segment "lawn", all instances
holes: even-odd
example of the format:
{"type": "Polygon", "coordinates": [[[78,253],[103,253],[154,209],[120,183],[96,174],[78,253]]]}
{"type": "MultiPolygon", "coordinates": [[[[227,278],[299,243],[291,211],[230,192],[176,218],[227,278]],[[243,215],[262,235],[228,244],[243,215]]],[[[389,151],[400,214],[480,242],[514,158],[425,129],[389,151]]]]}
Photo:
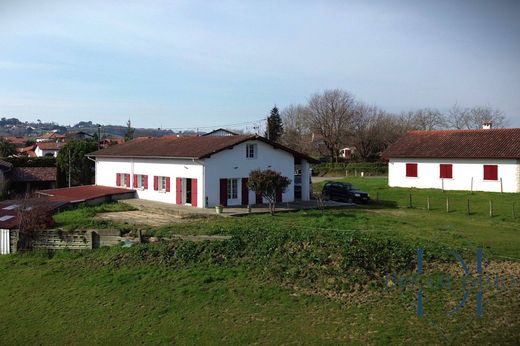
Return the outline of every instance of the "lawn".
{"type": "MultiPolygon", "coordinates": [[[[456,249],[475,270],[474,251],[478,246],[485,246],[485,273],[520,277],[520,262],[505,258],[520,258],[520,238],[517,221],[505,213],[506,208],[518,195],[413,190],[414,208],[407,207],[410,189],[388,189],[381,178],[349,179],[357,186],[387,202],[341,209],[314,210],[233,218],[213,217],[192,222],[148,229],[147,234],[168,238],[173,234],[224,234],[232,236],[230,240],[195,243],[181,240],[123,248],[117,247],[77,253],[64,251],[51,254],[35,253],[0,256],[0,332],[2,344],[114,344],[122,341],[128,344],[196,344],[452,344],[518,344],[520,340],[520,287],[504,287],[484,291],[484,317],[475,317],[475,292],[471,289],[465,308],[450,317],[445,314],[462,298],[462,287],[455,285],[449,291],[424,287],[424,307],[428,318],[417,318],[417,290],[412,287],[402,288],[399,281],[386,281],[394,273],[410,273],[416,269],[416,248],[425,248],[426,271],[431,275],[448,272],[456,279],[461,275],[447,251],[456,249]],[[428,196],[434,201],[449,197],[454,209],[448,213],[433,203],[430,211],[418,204],[428,196]],[[490,217],[477,206],[492,198],[496,204],[496,216],[490,217]],[[460,206],[468,198],[472,198],[476,211],[468,216],[460,206]]],[[[63,227],[128,227],[91,220],[95,213],[128,209],[124,205],[112,204],[75,210],[55,215],[56,222],[63,227]]]]}

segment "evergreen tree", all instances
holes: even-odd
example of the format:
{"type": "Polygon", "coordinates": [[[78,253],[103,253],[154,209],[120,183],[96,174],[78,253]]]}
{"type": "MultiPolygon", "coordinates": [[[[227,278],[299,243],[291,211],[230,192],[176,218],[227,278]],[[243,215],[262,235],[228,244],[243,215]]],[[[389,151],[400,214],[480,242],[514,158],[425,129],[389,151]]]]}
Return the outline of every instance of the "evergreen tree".
{"type": "Polygon", "coordinates": [[[283,125],[281,117],[278,109],[275,105],[271,111],[270,115],[267,119],[267,128],[265,134],[266,138],[273,141],[278,142],[281,137],[283,133],[283,125]]]}
{"type": "Polygon", "coordinates": [[[131,122],[132,121],[128,120],[127,125],[127,132],[125,134],[124,138],[125,142],[133,139],[134,137],[134,135],[135,129],[131,127],[131,122]]]}

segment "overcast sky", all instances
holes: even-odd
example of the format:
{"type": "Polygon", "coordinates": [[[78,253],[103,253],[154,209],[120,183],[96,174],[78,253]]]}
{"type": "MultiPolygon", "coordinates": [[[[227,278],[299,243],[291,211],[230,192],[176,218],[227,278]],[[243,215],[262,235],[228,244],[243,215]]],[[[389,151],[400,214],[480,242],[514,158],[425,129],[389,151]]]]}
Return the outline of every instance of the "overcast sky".
{"type": "Polygon", "coordinates": [[[511,125],[520,127],[520,1],[324,1],[97,1],[46,1],[0,0],[0,115],[29,120],[54,121],[70,125],[84,119],[105,124],[124,124],[129,117],[137,127],[190,127],[237,123],[265,117],[275,102],[279,107],[305,102],[312,93],[329,88],[341,88],[351,92],[361,100],[395,112],[421,107],[434,107],[444,111],[456,103],[460,105],[491,105],[502,109],[511,120],[511,125]]]}

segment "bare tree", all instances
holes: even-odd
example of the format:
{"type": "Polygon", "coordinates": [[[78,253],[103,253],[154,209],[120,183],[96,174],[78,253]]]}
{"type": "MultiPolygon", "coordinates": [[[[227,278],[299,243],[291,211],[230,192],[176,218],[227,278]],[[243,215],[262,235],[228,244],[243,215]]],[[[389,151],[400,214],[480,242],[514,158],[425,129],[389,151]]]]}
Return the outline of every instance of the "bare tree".
{"type": "Polygon", "coordinates": [[[484,123],[490,122],[494,127],[499,128],[507,126],[507,119],[499,109],[487,106],[463,107],[455,104],[448,112],[447,120],[450,127],[457,129],[480,129],[484,123]]]}
{"type": "Polygon", "coordinates": [[[436,130],[446,128],[447,124],[446,118],[444,116],[440,111],[436,109],[427,108],[423,108],[404,113],[402,116],[403,122],[407,124],[410,129],[419,130],[436,130]]]}
{"type": "Polygon", "coordinates": [[[281,114],[284,128],[284,133],[281,140],[283,144],[295,150],[303,152],[310,152],[312,149],[312,134],[309,125],[309,121],[308,117],[309,113],[306,107],[301,105],[291,105],[282,110],[281,114]]]}
{"type": "Polygon", "coordinates": [[[332,160],[338,161],[339,152],[347,137],[351,132],[351,128],[356,115],[356,102],[353,96],[349,93],[338,89],[324,91],[322,94],[314,94],[310,99],[307,106],[309,114],[309,124],[312,131],[318,136],[325,146],[332,160]]]}
{"type": "Polygon", "coordinates": [[[354,132],[351,138],[350,143],[356,148],[356,152],[359,157],[364,160],[373,160],[379,158],[379,154],[390,144],[394,142],[410,129],[406,126],[399,117],[386,112],[374,106],[369,106],[360,104],[358,107],[358,116],[354,125],[354,132]]]}

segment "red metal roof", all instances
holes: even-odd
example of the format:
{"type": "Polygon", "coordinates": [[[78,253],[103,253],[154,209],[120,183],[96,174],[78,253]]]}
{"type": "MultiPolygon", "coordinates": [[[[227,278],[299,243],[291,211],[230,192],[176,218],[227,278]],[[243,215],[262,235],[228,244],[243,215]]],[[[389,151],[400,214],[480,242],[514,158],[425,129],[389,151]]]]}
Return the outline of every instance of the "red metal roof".
{"type": "Polygon", "coordinates": [[[234,135],[230,136],[194,136],[170,138],[165,137],[134,140],[127,142],[91,153],[89,156],[102,157],[156,157],[202,159],[207,158],[214,154],[244,142],[251,140],[258,140],[290,153],[296,157],[305,159],[311,162],[317,162],[313,158],[260,136],[252,135],[234,135]]]}
{"type": "Polygon", "coordinates": [[[484,158],[507,159],[520,159],[520,128],[512,128],[510,129],[455,130],[423,131],[413,131],[409,132],[388,148],[382,155],[384,159],[397,158],[484,158]]]}
{"type": "Polygon", "coordinates": [[[85,185],[87,186],[82,186],[44,190],[36,192],[41,196],[45,196],[54,201],[73,202],[78,202],[91,200],[112,195],[135,192],[134,190],[122,188],[111,187],[96,185],[85,185]]]}

